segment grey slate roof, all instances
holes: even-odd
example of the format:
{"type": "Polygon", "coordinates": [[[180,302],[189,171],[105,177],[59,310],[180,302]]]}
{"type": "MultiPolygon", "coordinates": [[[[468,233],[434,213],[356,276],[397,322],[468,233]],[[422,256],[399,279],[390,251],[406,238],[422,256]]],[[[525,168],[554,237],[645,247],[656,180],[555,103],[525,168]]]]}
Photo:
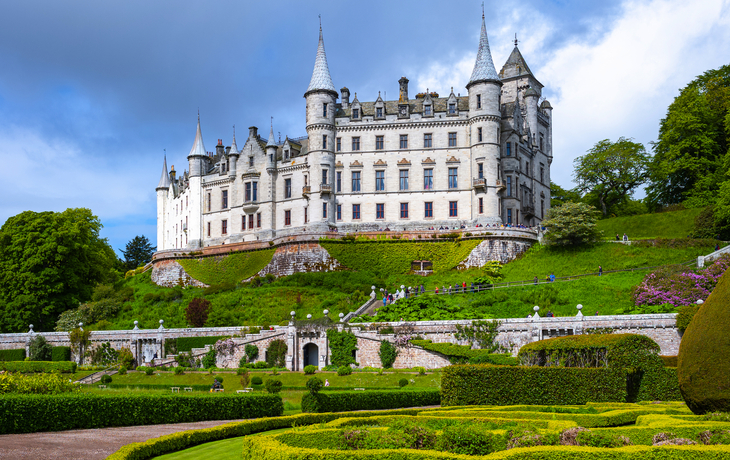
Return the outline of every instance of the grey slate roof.
{"type": "Polygon", "coordinates": [[[499,77],[497,74],[492,58],[488,40],[484,18],[483,15],[479,47],[475,64],[469,83],[487,80],[494,80],[499,81],[499,77]]]}
{"type": "Polygon", "coordinates": [[[335,87],[332,81],[328,67],[324,46],[322,31],[320,26],[319,41],[313,73],[307,92],[318,90],[324,90],[336,92],[335,87]]]}
{"type": "Polygon", "coordinates": [[[277,146],[274,136],[273,128],[273,124],[271,127],[270,133],[267,144],[266,145],[267,147],[272,146],[277,146]]]}
{"type": "MultiPolygon", "coordinates": [[[[441,98],[432,98],[432,113],[439,112],[446,112],[448,107],[448,96],[441,98]]],[[[365,116],[375,116],[375,102],[360,102],[361,112],[361,118],[365,116]]],[[[423,98],[409,99],[409,113],[423,113],[423,98]]],[[[398,111],[399,101],[385,101],[384,104],[386,114],[396,114],[398,111]]],[[[459,111],[469,111],[468,100],[468,96],[457,97],[457,107],[459,111]]],[[[352,103],[348,109],[343,109],[341,104],[337,104],[337,108],[336,117],[350,117],[351,113],[352,103]]]]}
{"type": "Polygon", "coordinates": [[[232,143],[229,151],[229,155],[237,155],[240,153],[237,147],[235,135],[235,130],[234,130],[232,143]]]}
{"type": "Polygon", "coordinates": [[[203,142],[201,129],[200,122],[200,118],[198,115],[198,121],[196,135],[193,147],[191,149],[189,156],[208,156],[204,146],[203,142]]]}
{"type": "Polygon", "coordinates": [[[163,165],[162,174],[160,180],[158,184],[157,189],[169,189],[170,185],[170,181],[168,173],[168,170],[166,162],[166,154],[163,161],[163,165]]]}
{"type": "Polygon", "coordinates": [[[517,46],[515,46],[500,72],[500,78],[506,78],[524,75],[533,75],[517,46]]]}

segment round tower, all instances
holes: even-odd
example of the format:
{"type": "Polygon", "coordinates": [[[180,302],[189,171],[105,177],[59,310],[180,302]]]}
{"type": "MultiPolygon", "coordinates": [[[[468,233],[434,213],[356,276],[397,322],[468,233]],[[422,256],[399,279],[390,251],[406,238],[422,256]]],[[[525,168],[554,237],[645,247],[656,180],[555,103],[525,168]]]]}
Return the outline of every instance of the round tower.
{"type": "Polygon", "coordinates": [[[317,231],[327,231],[330,223],[334,223],[334,196],[332,187],[335,164],[334,154],[336,101],[338,96],[331,78],[326,57],[321,26],[320,26],[318,47],[313,74],[308,88],[304,96],[306,103],[306,128],[309,141],[310,189],[307,227],[317,231]]]}
{"type": "Polygon", "coordinates": [[[169,178],[165,155],[163,162],[162,174],[160,179],[156,188],[157,208],[157,251],[165,250],[165,235],[167,219],[167,204],[171,182],[169,178]]]}
{"type": "Polygon", "coordinates": [[[484,17],[483,14],[479,47],[476,61],[470,80],[466,86],[469,99],[469,114],[472,178],[472,215],[475,222],[483,224],[492,223],[501,223],[499,204],[500,185],[497,181],[499,176],[500,140],[501,114],[500,107],[501,82],[494,66],[488,41],[484,17]]]}

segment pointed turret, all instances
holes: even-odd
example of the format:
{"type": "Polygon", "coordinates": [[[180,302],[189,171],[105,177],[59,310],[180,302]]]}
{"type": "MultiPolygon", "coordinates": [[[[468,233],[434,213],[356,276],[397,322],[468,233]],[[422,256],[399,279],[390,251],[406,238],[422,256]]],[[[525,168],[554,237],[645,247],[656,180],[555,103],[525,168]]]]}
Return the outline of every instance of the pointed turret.
{"type": "Polygon", "coordinates": [[[530,69],[516,44],[500,72],[499,76],[502,78],[509,78],[519,76],[528,75],[532,76],[533,75],[530,69]]]}
{"type": "Polygon", "coordinates": [[[203,142],[201,127],[200,122],[200,116],[198,115],[197,129],[194,144],[188,156],[188,157],[195,156],[207,156],[206,151],[203,142]]]}
{"type": "Polygon", "coordinates": [[[498,76],[493,62],[489,45],[484,16],[483,14],[480,39],[477,57],[473,71],[467,87],[477,82],[486,81],[499,81],[499,76],[498,76]]]}
{"type": "Polygon", "coordinates": [[[270,133],[266,147],[277,147],[277,145],[274,136],[273,127],[273,123],[271,126],[270,133]]]}
{"type": "Polygon", "coordinates": [[[168,170],[166,162],[166,154],[163,161],[163,165],[162,174],[160,180],[156,189],[157,190],[166,189],[170,189],[169,188],[171,184],[168,173],[168,170]]]}
{"type": "Polygon", "coordinates": [[[324,46],[322,30],[321,26],[320,26],[318,46],[313,74],[308,88],[307,93],[314,91],[330,91],[337,95],[329,70],[324,46]]]}
{"type": "Polygon", "coordinates": [[[230,148],[229,155],[238,155],[239,153],[236,142],[235,131],[235,127],[234,127],[232,143],[230,148]]]}

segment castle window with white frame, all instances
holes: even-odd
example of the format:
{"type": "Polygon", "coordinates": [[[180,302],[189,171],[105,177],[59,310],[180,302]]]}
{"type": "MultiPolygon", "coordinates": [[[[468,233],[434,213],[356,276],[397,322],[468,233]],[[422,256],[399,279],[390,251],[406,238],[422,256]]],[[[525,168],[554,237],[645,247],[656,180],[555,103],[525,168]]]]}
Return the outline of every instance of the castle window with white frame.
{"type": "Polygon", "coordinates": [[[381,107],[377,107],[376,110],[376,118],[383,118],[383,108],[381,107]]]}
{"type": "Polygon", "coordinates": [[[482,163],[478,163],[478,177],[479,179],[483,179],[484,177],[484,164],[482,163]]]}
{"type": "Polygon", "coordinates": [[[284,198],[291,198],[292,194],[292,180],[291,178],[287,178],[284,182],[284,198]]]}
{"type": "Polygon", "coordinates": [[[338,137],[336,139],[336,151],[339,152],[341,151],[341,139],[342,138],[338,137]]]}
{"type": "Polygon", "coordinates": [[[456,103],[454,102],[448,104],[448,114],[451,115],[456,115],[456,103]]]}
{"type": "Polygon", "coordinates": [[[253,230],[254,226],[254,216],[255,215],[251,214],[249,215],[248,216],[249,230],[253,230]]]}
{"type": "Polygon", "coordinates": [[[355,151],[359,151],[360,149],[360,137],[353,137],[352,140],[352,150],[355,151]]]}
{"type": "Polygon", "coordinates": [[[291,226],[291,210],[285,210],[284,213],[284,225],[287,226],[291,226]]]}
{"type": "Polygon", "coordinates": [[[376,219],[383,220],[384,218],[384,203],[380,203],[376,204],[376,219]]]}
{"type": "Polygon", "coordinates": [[[251,201],[252,191],[252,186],[251,182],[246,182],[245,184],[244,201],[247,203],[251,201]]]}
{"type": "Polygon", "coordinates": [[[384,136],[380,135],[382,136],[376,136],[375,142],[375,146],[376,150],[383,150],[384,148],[384,136]]]}
{"type": "Polygon", "coordinates": [[[361,173],[358,171],[353,171],[352,174],[352,192],[360,192],[361,188],[361,173]]]}
{"type": "Polygon", "coordinates": [[[451,133],[448,133],[448,146],[451,147],[456,147],[457,142],[457,133],[453,132],[449,132],[451,133]]]}
{"type": "Polygon", "coordinates": [[[458,202],[456,201],[450,201],[449,204],[449,217],[458,217],[458,202]]]}
{"type": "Polygon", "coordinates": [[[352,207],[352,219],[355,220],[360,220],[361,218],[360,208],[360,204],[353,204],[352,207]]]}
{"type": "Polygon", "coordinates": [[[432,133],[425,133],[424,136],[424,143],[423,147],[426,148],[432,148],[432,133]]]}
{"type": "Polygon", "coordinates": [[[458,188],[458,168],[454,167],[450,167],[449,169],[448,167],[448,188],[450,189],[454,189],[458,188]]]}
{"type": "Polygon", "coordinates": [[[222,209],[227,209],[228,207],[228,190],[222,190],[221,201],[221,205],[222,209]]]}
{"type": "Polygon", "coordinates": [[[427,117],[432,116],[433,114],[432,109],[432,105],[430,104],[424,104],[423,109],[423,115],[427,117]]]}
{"type": "Polygon", "coordinates": [[[408,190],[409,185],[408,184],[408,180],[409,172],[406,168],[405,170],[400,170],[399,173],[399,190],[404,191],[408,190]]]}
{"type": "Polygon", "coordinates": [[[401,134],[400,137],[400,145],[399,143],[400,149],[407,149],[408,147],[408,135],[406,134],[401,134]]]}
{"type": "Polygon", "coordinates": [[[424,169],[424,190],[432,190],[433,188],[433,169],[431,168],[427,168],[429,169],[424,169]]]}
{"type": "Polygon", "coordinates": [[[228,232],[228,223],[225,219],[221,221],[221,233],[222,235],[226,235],[228,232]]]}
{"type": "Polygon", "coordinates": [[[424,218],[433,218],[433,202],[425,202],[424,205],[424,218]]]}
{"type": "Polygon", "coordinates": [[[409,217],[409,203],[400,203],[400,218],[403,219],[408,219],[409,217]]]}
{"type": "Polygon", "coordinates": [[[375,172],[376,186],[376,191],[384,191],[385,189],[385,171],[383,170],[378,170],[375,172]]]}
{"type": "Polygon", "coordinates": [[[352,111],[352,118],[355,119],[359,119],[360,117],[360,109],[358,108],[353,108],[352,111]]]}
{"type": "Polygon", "coordinates": [[[336,192],[341,192],[342,177],[342,173],[341,171],[337,171],[336,174],[336,192]]]}

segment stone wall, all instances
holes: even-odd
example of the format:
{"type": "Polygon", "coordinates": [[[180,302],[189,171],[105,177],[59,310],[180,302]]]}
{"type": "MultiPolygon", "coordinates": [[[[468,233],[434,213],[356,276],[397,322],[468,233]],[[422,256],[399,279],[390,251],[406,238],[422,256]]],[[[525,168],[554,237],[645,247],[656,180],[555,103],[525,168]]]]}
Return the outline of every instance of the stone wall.
{"type": "Polygon", "coordinates": [[[282,245],[277,248],[270,263],[256,275],[263,276],[267,274],[272,274],[276,276],[287,276],[295,273],[304,272],[326,272],[338,270],[342,268],[341,264],[335,259],[331,257],[327,251],[317,243],[297,242],[297,243],[282,245]]]}
{"type": "Polygon", "coordinates": [[[173,259],[157,261],[153,266],[151,277],[152,281],[159,286],[172,287],[179,285],[201,287],[209,286],[191,277],[179,263],[173,259]]]}
{"type": "Polygon", "coordinates": [[[483,266],[490,261],[498,261],[503,264],[515,259],[519,255],[527,251],[533,243],[522,238],[498,236],[498,237],[485,240],[472,250],[467,259],[462,262],[458,267],[463,269],[483,266]]]}

